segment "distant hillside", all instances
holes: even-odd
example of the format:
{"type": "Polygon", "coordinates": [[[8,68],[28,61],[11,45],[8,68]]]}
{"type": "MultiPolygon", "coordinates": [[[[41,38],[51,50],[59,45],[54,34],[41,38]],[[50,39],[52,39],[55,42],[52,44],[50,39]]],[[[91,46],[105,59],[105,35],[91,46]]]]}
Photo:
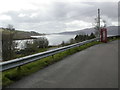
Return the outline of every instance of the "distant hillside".
{"type": "Polygon", "coordinates": [[[38,36],[43,35],[36,32],[30,31],[32,32],[19,31],[15,31],[15,33],[14,38],[17,39],[24,39],[31,38],[31,36],[38,36]]]}
{"type": "Polygon", "coordinates": [[[88,28],[86,29],[74,31],[62,32],[58,34],[76,34],[74,35],[79,34],[92,34],[90,33],[96,31],[92,28],[88,28]]]}
{"type": "Polygon", "coordinates": [[[108,33],[108,35],[120,35],[120,33],[118,33],[119,28],[120,30],[120,25],[119,27],[117,26],[109,26],[111,27],[107,27],[108,33]]]}
{"type": "MultiPolygon", "coordinates": [[[[31,36],[37,36],[44,35],[33,31],[29,32],[16,30],[11,31],[14,32],[14,38],[15,40],[20,39],[20,40],[23,39],[31,39],[31,36]]],[[[8,34],[10,33],[8,29],[2,28],[0,30],[4,31],[3,34],[5,33],[8,34]]]]}
{"type": "MultiPolygon", "coordinates": [[[[93,28],[87,28],[85,29],[73,31],[64,32],[58,33],[56,34],[67,34],[65,35],[69,34],[67,35],[73,34],[71,35],[84,34],[88,34],[88,35],[95,31],[95,29],[93,28]]],[[[107,29],[108,35],[118,35],[118,26],[111,26],[107,27],[107,29]]],[[[119,34],[120,36],[120,33],[119,34]]]]}

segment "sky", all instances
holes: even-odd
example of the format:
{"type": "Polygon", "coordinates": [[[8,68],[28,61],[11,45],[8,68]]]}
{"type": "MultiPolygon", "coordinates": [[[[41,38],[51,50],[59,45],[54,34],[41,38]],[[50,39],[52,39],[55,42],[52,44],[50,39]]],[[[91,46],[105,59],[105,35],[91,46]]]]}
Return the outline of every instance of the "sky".
{"type": "Polygon", "coordinates": [[[0,27],[7,27],[8,23],[9,24],[13,25],[16,30],[33,31],[35,31],[41,33],[55,33],[67,31],[74,31],[93,27],[95,23],[95,20],[94,20],[97,16],[97,9],[100,8],[101,14],[101,19],[106,21],[108,27],[109,26],[117,26],[118,24],[118,1],[120,0],[1,0],[0,7],[0,27]]]}

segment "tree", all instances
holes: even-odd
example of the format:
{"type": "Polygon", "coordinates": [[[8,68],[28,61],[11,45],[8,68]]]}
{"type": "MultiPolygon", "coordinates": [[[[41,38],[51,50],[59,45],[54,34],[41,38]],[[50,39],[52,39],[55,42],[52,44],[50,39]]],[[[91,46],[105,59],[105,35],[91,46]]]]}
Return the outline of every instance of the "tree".
{"type": "Polygon", "coordinates": [[[41,37],[39,38],[34,40],[33,43],[35,46],[36,44],[36,47],[40,48],[44,48],[48,47],[49,42],[48,42],[47,38],[43,37],[41,37]]]}
{"type": "Polygon", "coordinates": [[[7,60],[13,59],[15,55],[15,50],[16,44],[13,39],[15,32],[10,29],[5,30],[7,29],[3,29],[2,34],[2,57],[4,61],[7,60]]]}
{"type": "Polygon", "coordinates": [[[91,33],[89,37],[91,39],[95,38],[95,34],[93,33],[91,33]]]}
{"type": "Polygon", "coordinates": [[[27,55],[35,53],[39,51],[41,47],[42,48],[47,48],[49,43],[47,39],[48,38],[41,37],[37,39],[33,39],[33,42],[29,41],[28,40],[25,44],[25,49],[21,51],[23,51],[23,53],[21,54],[27,55]]]}
{"type": "Polygon", "coordinates": [[[14,30],[16,29],[12,26],[14,25],[8,24],[7,27],[8,30],[14,30]]]}
{"type": "Polygon", "coordinates": [[[28,55],[38,51],[37,45],[33,44],[33,42],[27,41],[25,43],[25,49],[23,50],[21,50],[23,55],[28,55]]]}
{"type": "Polygon", "coordinates": [[[75,39],[77,42],[80,41],[79,38],[80,40],[79,35],[76,35],[75,39]]]}
{"type": "Polygon", "coordinates": [[[76,42],[80,42],[90,39],[95,38],[95,34],[93,33],[91,33],[90,36],[86,35],[76,35],[75,40],[76,42]]]}
{"type": "Polygon", "coordinates": [[[95,18],[94,28],[95,30],[95,35],[97,38],[100,34],[98,21],[98,18],[95,18]]]}
{"type": "Polygon", "coordinates": [[[87,35],[76,35],[75,40],[77,41],[75,42],[80,42],[86,40],[87,39],[87,35]]]}
{"type": "Polygon", "coordinates": [[[70,42],[69,40],[70,44],[76,43],[75,42],[75,41],[72,37],[72,39],[70,39],[70,42]]]}
{"type": "Polygon", "coordinates": [[[61,44],[63,47],[65,44],[65,42],[63,40],[61,44]]]}
{"type": "Polygon", "coordinates": [[[106,21],[102,19],[100,19],[100,24],[101,22],[100,28],[98,24],[98,19],[96,17],[95,20],[94,27],[95,31],[95,35],[96,37],[100,36],[100,34],[99,27],[100,29],[107,26],[106,21]]]}
{"type": "Polygon", "coordinates": [[[103,20],[103,26],[101,27],[106,27],[107,25],[105,20],[103,20]]]}

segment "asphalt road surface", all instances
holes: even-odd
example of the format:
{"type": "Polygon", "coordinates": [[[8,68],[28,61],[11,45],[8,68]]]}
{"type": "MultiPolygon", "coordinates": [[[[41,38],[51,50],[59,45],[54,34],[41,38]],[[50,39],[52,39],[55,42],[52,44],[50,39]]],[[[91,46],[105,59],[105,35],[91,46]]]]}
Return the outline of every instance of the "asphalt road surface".
{"type": "Polygon", "coordinates": [[[106,43],[93,46],[89,48],[77,53],[66,58],[52,65],[48,66],[48,67],[37,72],[29,76],[25,77],[19,81],[7,87],[8,88],[117,88],[118,86],[118,41],[114,41],[112,42],[106,43]]]}

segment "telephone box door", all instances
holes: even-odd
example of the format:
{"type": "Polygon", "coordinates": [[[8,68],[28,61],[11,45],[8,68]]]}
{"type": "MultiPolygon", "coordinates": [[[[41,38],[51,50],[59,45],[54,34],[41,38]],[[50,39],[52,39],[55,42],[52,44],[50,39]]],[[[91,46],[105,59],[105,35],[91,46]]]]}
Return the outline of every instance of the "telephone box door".
{"type": "Polygon", "coordinates": [[[101,35],[100,39],[101,37],[101,42],[102,42],[106,43],[107,41],[107,29],[106,28],[102,28],[101,30],[101,34],[100,37],[101,35]]]}

